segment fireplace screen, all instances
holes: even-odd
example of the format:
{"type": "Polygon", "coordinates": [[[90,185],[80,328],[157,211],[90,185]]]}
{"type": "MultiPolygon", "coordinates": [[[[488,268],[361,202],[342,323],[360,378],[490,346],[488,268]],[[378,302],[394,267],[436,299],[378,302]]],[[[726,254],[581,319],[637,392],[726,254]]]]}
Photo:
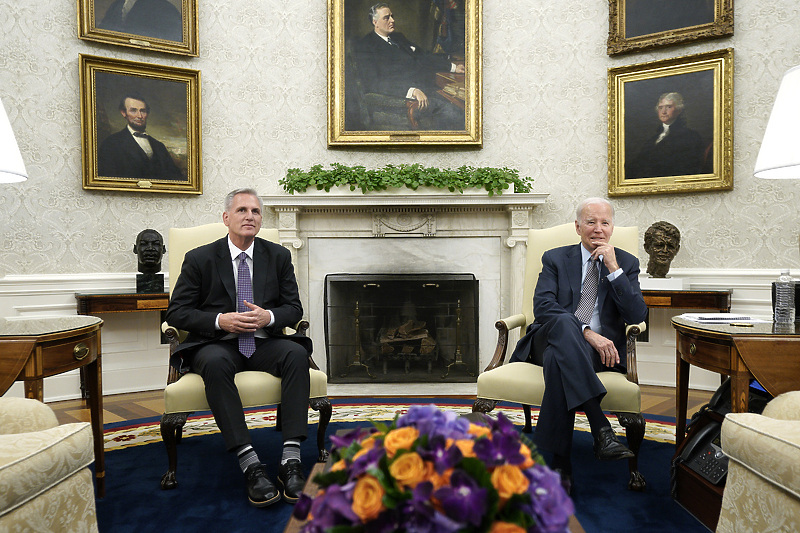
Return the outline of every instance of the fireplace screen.
{"type": "Polygon", "coordinates": [[[478,282],[472,274],[327,274],[325,282],[325,332],[329,383],[392,382],[475,382],[478,371],[478,282]]]}

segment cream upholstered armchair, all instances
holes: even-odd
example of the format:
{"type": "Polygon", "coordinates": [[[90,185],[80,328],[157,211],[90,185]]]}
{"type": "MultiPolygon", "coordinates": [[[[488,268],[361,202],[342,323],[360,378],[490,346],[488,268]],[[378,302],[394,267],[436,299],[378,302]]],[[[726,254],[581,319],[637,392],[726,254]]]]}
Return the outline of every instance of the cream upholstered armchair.
{"type": "Polygon", "coordinates": [[[0,531],[74,532],[81,531],[98,531],[96,515],[93,475],[88,467],[94,460],[93,436],[90,424],[85,422],[59,425],[52,409],[38,400],[2,396],[0,400],[0,531]]]}
{"type": "MultiPolygon", "coordinates": [[[[172,489],[176,487],[177,445],[180,441],[183,427],[190,413],[209,410],[203,379],[197,374],[191,372],[181,375],[170,365],[165,395],[165,410],[161,420],[161,435],[167,449],[169,469],[161,478],[161,489],[172,489]]],[[[180,273],[185,254],[196,247],[212,242],[228,234],[227,228],[222,222],[189,228],[170,228],[169,233],[169,278],[171,292],[180,273]]],[[[244,408],[278,404],[276,429],[280,429],[281,380],[265,372],[245,371],[237,374],[235,380],[244,408]]],[[[310,407],[320,413],[317,437],[318,461],[325,461],[328,454],[325,448],[325,436],[332,413],[331,403],[327,397],[327,377],[309,356],[310,370],[310,407]]],[[[170,341],[170,355],[187,334],[164,323],[161,329],[170,341]]],[[[266,240],[279,243],[278,230],[262,228],[258,236],[266,240]]],[[[305,334],[309,326],[308,322],[302,320],[296,327],[297,332],[305,334]]]]}
{"type": "Polygon", "coordinates": [[[800,531],[800,390],[779,395],[768,403],[762,414],[748,413],[728,413],[722,425],[722,450],[730,459],[720,515],[716,530],[720,533],[779,531],[800,531]]]}
{"type": "MultiPolygon", "coordinates": [[[[526,327],[533,322],[533,295],[538,276],[542,268],[542,254],[549,249],[580,242],[573,222],[549,228],[529,230],[527,248],[522,313],[498,321],[495,325],[499,332],[498,343],[492,360],[477,380],[477,399],[473,406],[473,412],[489,413],[501,401],[523,404],[525,419],[524,431],[530,432],[532,428],[530,405],[540,405],[543,397],[544,383],[542,367],[525,362],[504,363],[508,346],[509,331],[520,327],[523,334],[526,327]]],[[[627,375],[612,371],[599,372],[598,376],[608,392],[600,405],[603,409],[614,413],[625,430],[629,447],[635,456],[629,459],[630,477],[627,488],[642,492],[647,484],[638,469],[638,457],[645,430],[645,420],[641,413],[641,394],[638,384],[635,338],[645,327],[645,323],[627,326],[627,375]]],[[[638,227],[615,227],[610,243],[637,256],[638,250],[638,227]]]]}

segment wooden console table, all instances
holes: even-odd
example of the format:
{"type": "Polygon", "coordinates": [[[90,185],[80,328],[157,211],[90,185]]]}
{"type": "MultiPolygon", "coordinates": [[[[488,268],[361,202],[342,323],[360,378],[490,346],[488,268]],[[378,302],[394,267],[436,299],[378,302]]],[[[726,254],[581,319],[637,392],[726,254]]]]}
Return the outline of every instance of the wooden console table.
{"type": "Polygon", "coordinates": [[[104,446],[103,437],[103,409],[100,329],[104,323],[101,319],[91,316],[63,316],[0,320],[0,395],[4,394],[15,381],[24,381],[25,397],[43,401],[43,378],[55,375],[79,368],[87,370],[86,379],[90,395],[88,402],[91,414],[91,424],[94,438],[95,470],[98,497],[103,498],[105,494],[104,446]]]}
{"type": "Polygon", "coordinates": [[[77,313],[83,315],[93,315],[99,313],[136,312],[143,311],[162,311],[167,309],[169,301],[169,293],[116,293],[104,294],[76,293],[77,305],[77,313]]]}
{"type": "Polygon", "coordinates": [[[732,289],[718,290],[672,290],[650,289],[641,291],[648,308],[705,309],[711,309],[730,313],[732,289]]]}
{"type": "Polygon", "coordinates": [[[702,324],[679,317],[672,317],[672,324],[676,332],[676,445],[680,445],[685,437],[689,374],[690,364],[731,377],[731,407],[733,412],[746,412],[748,408],[750,379],[754,378],[773,396],[800,388],[800,327],[793,333],[774,333],[772,322],[752,324],[746,327],[726,324],[702,324]]]}

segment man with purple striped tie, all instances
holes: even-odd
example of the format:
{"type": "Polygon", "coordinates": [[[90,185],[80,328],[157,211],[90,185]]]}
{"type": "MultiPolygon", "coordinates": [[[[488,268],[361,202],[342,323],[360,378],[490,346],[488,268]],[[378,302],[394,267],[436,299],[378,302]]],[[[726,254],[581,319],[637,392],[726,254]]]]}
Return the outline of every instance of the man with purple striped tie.
{"type": "Polygon", "coordinates": [[[526,361],[543,367],[545,387],[534,438],[538,448],[552,453],[551,467],[559,471],[568,490],[572,483],[570,459],[575,411],[585,411],[594,439],[594,454],[600,460],[614,460],[632,457],[633,453],[617,439],[599,404],[606,392],[596,373],[602,370],[626,371],[626,351],[625,324],[637,324],[645,319],[647,311],[638,281],[639,263],[636,257],[609,244],[614,228],[614,210],[610,202],[601,198],[589,198],[580,203],[576,211],[575,229],[581,240],[580,244],[559,247],[545,252],[542,258],[543,267],[534,292],[534,320],[515,348],[510,361],[526,361]]]}
{"type": "Polygon", "coordinates": [[[169,324],[190,333],[174,354],[171,363],[182,371],[190,370],[203,376],[208,401],[228,450],[236,453],[240,467],[245,474],[248,498],[253,506],[264,507],[282,499],[294,504],[306,483],[300,460],[300,442],[306,438],[310,383],[308,358],[312,349],[311,340],[306,336],[282,334],[284,326],[293,326],[302,318],[303,312],[289,250],[257,237],[262,221],[263,203],[254,189],[237,189],[227,195],[222,219],[229,231],[227,237],[187,252],[171,298],[166,318],[169,324]],[[266,475],[265,469],[253,448],[234,378],[236,373],[245,370],[264,371],[281,378],[281,416],[284,447],[278,470],[279,491],[266,475]]]}

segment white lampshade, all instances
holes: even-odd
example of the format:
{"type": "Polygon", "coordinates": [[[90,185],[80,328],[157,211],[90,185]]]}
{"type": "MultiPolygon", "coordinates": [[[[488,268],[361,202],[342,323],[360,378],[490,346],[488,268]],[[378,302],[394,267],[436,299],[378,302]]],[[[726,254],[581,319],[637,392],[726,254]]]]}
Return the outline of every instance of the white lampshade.
{"type": "Polygon", "coordinates": [[[755,177],[766,179],[800,179],[800,111],[800,66],[796,66],[786,72],[779,88],[757,159],[754,172],[755,177]]]}
{"type": "Polygon", "coordinates": [[[9,120],[1,101],[0,101],[0,183],[9,183],[25,181],[27,178],[27,173],[9,120]]]}

